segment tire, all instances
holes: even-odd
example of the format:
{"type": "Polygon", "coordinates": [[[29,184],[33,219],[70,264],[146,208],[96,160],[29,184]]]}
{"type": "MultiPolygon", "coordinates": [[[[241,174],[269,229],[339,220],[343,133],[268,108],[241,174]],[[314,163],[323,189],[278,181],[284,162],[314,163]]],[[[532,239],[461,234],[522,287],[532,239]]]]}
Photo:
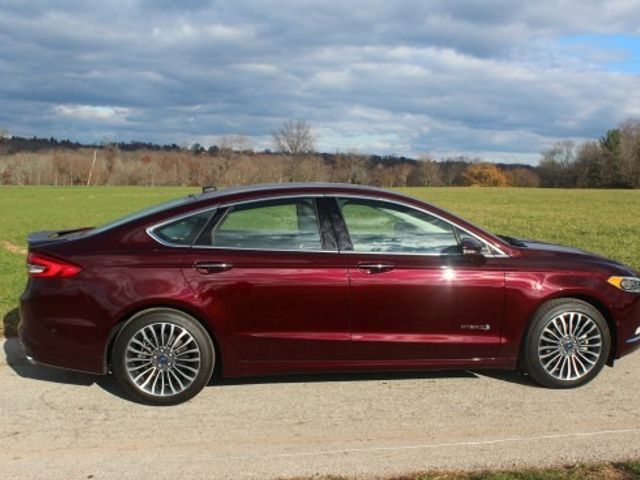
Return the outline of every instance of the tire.
{"type": "Polygon", "coordinates": [[[117,381],[130,398],[136,401],[151,405],[164,406],[180,404],[194,397],[206,386],[212,375],[215,363],[215,350],[209,334],[197,320],[183,312],[166,308],[154,308],[135,315],[120,331],[115,341],[112,352],[112,371],[117,381]]]}
{"type": "Polygon", "coordinates": [[[581,386],[589,382],[599,374],[608,359],[611,346],[611,335],[607,322],[600,312],[590,304],[581,300],[568,298],[549,301],[540,308],[533,318],[525,338],[523,348],[523,365],[526,372],[536,383],[549,388],[573,388],[581,386]]]}

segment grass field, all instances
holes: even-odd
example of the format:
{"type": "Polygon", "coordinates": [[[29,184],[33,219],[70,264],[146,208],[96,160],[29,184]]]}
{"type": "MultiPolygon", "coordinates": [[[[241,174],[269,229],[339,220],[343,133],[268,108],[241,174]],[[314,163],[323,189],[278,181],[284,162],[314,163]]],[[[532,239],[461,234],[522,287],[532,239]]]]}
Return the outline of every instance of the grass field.
{"type": "MultiPolygon", "coordinates": [[[[578,190],[491,188],[406,188],[401,191],[438,205],[496,233],[544,240],[578,247],[613,258],[640,270],[640,191],[622,190],[578,190]]],[[[74,188],[48,187],[1,187],[0,192],[0,313],[9,334],[14,329],[17,319],[15,308],[26,278],[24,263],[25,238],[28,233],[36,230],[68,228],[100,224],[140,208],[198,190],[193,188],[105,187],[74,188]]]]}
{"type": "MultiPolygon", "coordinates": [[[[516,470],[512,471],[462,472],[432,472],[407,475],[399,477],[391,477],[387,480],[635,480],[640,479],[640,462],[610,463],[587,465],[579,465],[557,468],[516,470]]],[[[317,480],[351,480],[350,477],[330,476],[332,477],[317,477],[317,480]]]]}

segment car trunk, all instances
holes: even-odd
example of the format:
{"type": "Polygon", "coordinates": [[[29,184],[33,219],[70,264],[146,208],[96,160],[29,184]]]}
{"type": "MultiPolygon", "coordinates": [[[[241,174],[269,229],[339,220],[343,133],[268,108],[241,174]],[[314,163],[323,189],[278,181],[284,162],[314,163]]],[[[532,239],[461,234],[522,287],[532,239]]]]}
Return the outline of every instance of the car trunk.
{"type": "Polygon", "coordinates": [[[93,227],[83,227],[83,228],[60,230],[44,230],[31,233],[27,236],[27,242],[29,248],[60,242],[78,238],[80,236],[82,236],[93,227]]]}

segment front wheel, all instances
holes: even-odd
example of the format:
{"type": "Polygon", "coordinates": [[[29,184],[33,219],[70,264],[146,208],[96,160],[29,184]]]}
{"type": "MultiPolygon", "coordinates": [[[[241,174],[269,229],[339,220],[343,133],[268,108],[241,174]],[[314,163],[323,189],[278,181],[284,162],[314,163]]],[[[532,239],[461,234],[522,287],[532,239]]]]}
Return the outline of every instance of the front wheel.
{"type": "Polygon", "coordinates": [[[135,316],[119,333],[113,348],[112,367],[115,378],[129,396],[138,401],[154,405],[174,405],[187,401],[201,391],[208,382],[212,374],[215,361],[214,347],[208,334],[201,324],[190,316],[182,312],[170,309],[159,308],[145,311],[135,316]]]}
{"type": "Polygon", "coordinates": [[[609,355],[611,342],[610,332],[606,321],[600,312],[590,304],[577,299],[560,299],[550,301],[541,307],[533,319],[525,339],[523,355],[524,367],[533,380],[542,385],[551,388],[571,388],[583,385],[592,380],[603,368],[609,355]]]}

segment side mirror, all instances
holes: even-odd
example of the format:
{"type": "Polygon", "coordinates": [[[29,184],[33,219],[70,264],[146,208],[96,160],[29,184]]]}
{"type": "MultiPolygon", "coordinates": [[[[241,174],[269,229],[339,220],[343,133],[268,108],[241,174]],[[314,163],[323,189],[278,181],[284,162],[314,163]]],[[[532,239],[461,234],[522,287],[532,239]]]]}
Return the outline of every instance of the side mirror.
{"type": "Polygon", "coordinates": [[[474,262],[481,262],[484,258],[482,251],[484,246],[476,239],[467,237],[462,240],[460,247],[463,258],[468,259],[474,262]]]}

